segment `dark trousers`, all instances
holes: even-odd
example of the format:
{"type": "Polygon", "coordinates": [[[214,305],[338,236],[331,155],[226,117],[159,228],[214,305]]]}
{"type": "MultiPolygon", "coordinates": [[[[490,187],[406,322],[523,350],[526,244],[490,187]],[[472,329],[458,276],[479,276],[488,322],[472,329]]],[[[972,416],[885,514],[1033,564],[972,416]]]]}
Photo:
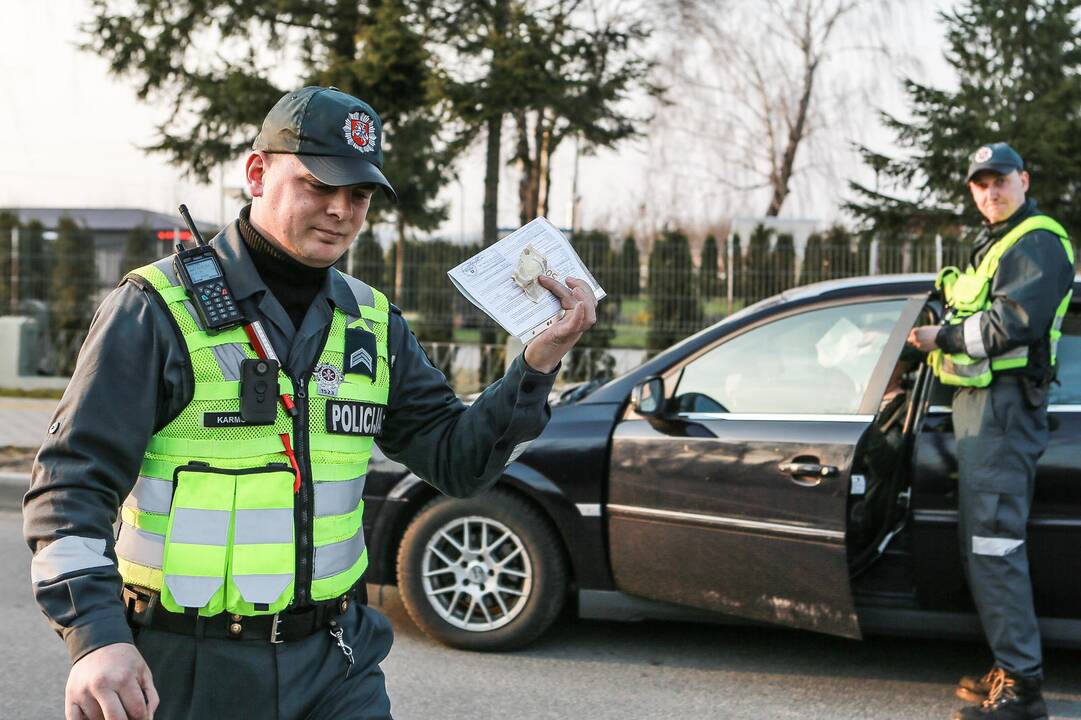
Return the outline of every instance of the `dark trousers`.
{"type": "Polygon", "coordinates": [[[1037,462],[1047,446],[1049,436],[1046,400],[1039,408],[1029,405],[1019,378],[998,378],[989,389],[958,389],[952,405],[959,474],[959,527],[962,562],[979,616],[997,666],[1026,677],[1039,677],[1042,672],[1041,642],[1034,606],[1027,551],[1026,528],[1034,491],[1037,462]]]}
{"type": "Polygon", "coordinates": [[[341,649],[326,629],[300,641],[277,644],[253,640],[212,639],[144,629],[137,634],[136,645],[149,665],[162,702],[155,716],[159,720],[247,720],[390,720],[391,712],[380,663],[390,651],[393,635],[389,621],[378,611],[358,603],[340,619],[344,640],[353,650],[355,662],[351,670],[341,649]]]}

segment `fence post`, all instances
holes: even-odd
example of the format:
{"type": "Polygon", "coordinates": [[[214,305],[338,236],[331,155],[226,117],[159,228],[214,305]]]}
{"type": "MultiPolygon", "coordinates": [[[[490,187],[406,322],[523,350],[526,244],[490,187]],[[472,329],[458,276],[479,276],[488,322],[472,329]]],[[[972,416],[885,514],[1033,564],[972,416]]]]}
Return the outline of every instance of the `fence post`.
{"type": "Polygon", "coordinates": [[[943,268],[943,244],[941,235],[936,233],[934,241],[935,249],[935,264],[936,270],[943,268]]]}
{"type": "Polygon", "coordinates": [[[868,275],[878,275],[878,264],[879,242],[877,238],[871,241],[869,255],[869,262],[868,275]]]}
{"type": "Polygon", "coordinates": [[[734,298],[733,237],[731,230],[726,239],[726,285],[727,307],[727,315],[731,315],[733,311],[734,298]]]}

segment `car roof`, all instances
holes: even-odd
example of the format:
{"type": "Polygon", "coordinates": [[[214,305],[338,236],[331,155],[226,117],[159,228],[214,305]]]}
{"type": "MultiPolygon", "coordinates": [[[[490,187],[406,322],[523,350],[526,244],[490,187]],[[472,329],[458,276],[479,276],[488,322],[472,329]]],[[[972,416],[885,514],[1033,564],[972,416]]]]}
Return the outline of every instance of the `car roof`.
{"type": "Polygon", "coordinates": [[[915,291],[930,289],[936,278],[935,273],[910,273],[889,275],[861,276],[824,281],[792,288],[781,293],[782,301],[787,302],[844,294],[848,294],[854,290],[874,289],[876,293],[891,294],[894,287],[903,292],[908,289],[915,291]]]}

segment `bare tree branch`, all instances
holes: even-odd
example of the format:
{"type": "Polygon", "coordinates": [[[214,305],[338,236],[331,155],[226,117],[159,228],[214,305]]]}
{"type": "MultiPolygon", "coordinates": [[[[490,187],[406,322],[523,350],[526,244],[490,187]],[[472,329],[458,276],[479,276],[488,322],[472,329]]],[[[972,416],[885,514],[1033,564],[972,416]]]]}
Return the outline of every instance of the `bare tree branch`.
{"type": "Polygon", "coordinates": [[[699,138],[718,154],[718,164],[743,177],[716,180],[731,190],[768,188],[766,215],[780,214],[799,174],[828,164],[847,147],[848,138],[841,139],[842,149],[829,152],[814,151],[812,139],[821,136],[823,141],[837,137],[839,127],[851,128],[846,112],[852,103],[865,103],[869,94],[835,72],[824,79],[824,68],[839,56],[850,54],[889,56],[885,32],[875,33],[893,0],[660,0],[681,28],[669,67],[681,86],[689,90],[686,122],[696,128],[686,136],[699,138]]]}

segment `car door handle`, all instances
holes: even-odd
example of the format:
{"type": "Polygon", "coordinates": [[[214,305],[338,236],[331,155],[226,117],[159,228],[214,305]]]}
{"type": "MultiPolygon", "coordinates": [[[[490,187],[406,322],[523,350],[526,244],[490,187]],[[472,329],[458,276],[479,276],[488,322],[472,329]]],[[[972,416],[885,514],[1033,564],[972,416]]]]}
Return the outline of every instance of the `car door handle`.
{"type": "Polygon", "coordinates": [[[839,470],[834,466],[803,462],[780,463],[779,468],[781,472],[792,476],[793,482],[807,486],[816,486],[825,478],[835,476],[839,470]]]}

